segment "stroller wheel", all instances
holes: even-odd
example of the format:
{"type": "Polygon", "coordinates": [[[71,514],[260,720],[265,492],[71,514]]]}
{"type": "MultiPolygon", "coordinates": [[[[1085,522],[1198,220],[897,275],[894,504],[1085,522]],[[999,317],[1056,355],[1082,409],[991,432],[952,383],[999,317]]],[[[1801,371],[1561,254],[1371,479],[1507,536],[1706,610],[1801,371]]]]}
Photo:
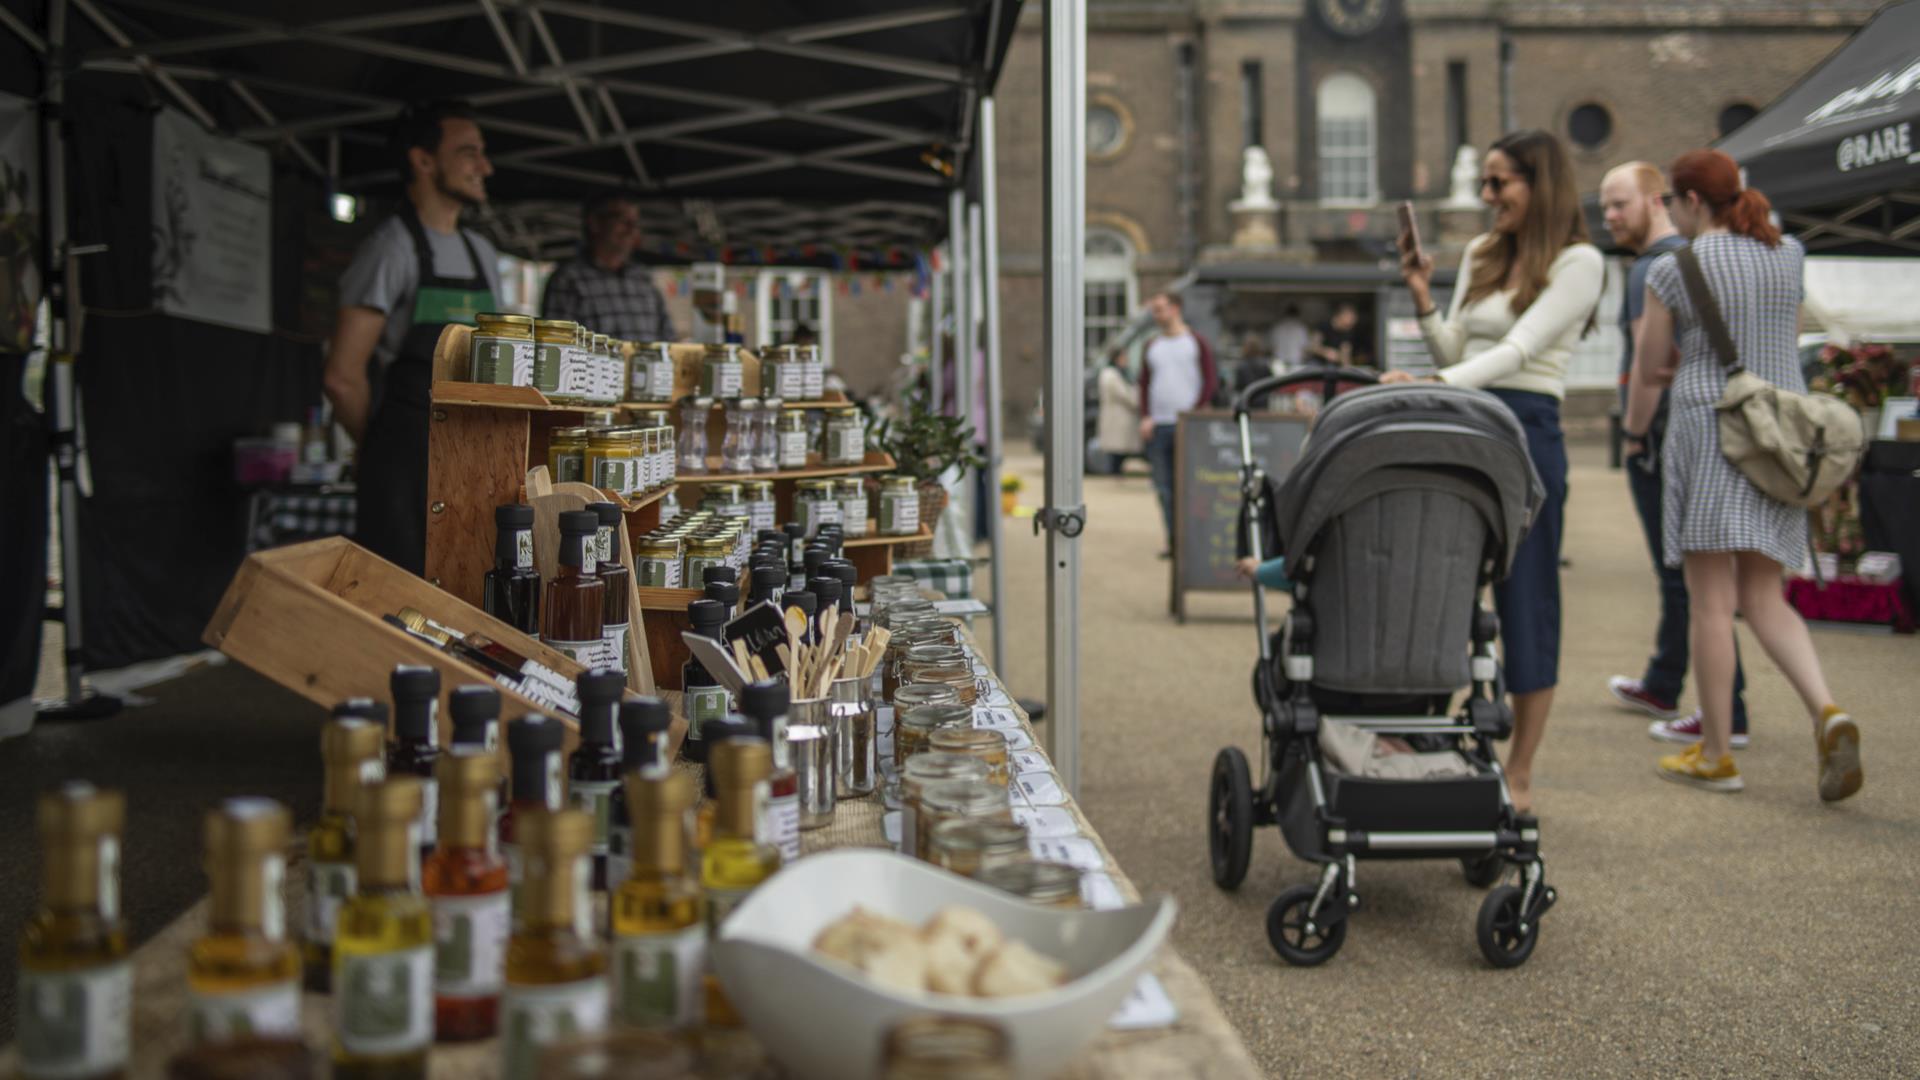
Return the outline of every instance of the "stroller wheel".
{"type": "Polygon", "coordinates": [[[1211,867],[1215,884],[1226,891],[1236,889],[1243,881],[1249,865],[1253,816],[1251,786],[1248,763],[1243,753],[1236,747],[1225,747],[1217,754],[1211,779],[1208,809],[1208,836],[1211,867]]]}
{"type": "Polygon", "coordinates": [[[1539,932],[1538,911],[1531,917],[1524,916],[1522,909],[1523,890],[1519,886],[1505,885],[1492,890],[1484,901],[1477,918],[1477,935],[1479,947],[1491,965],[1500,968],[1512,968],[1523,964],[1529,957],[1537,942],[1539,932]]]}
{"type": "Polygon", "coordinates": [[[1471,886],[1484,889],[1497,883],[1505,871],[1505,860],[1498,851],[1475,858],[1462,858],[1460,862],[1465,880],[1471,886]]]}
{"type": "Polygon", "coordinates": [[[1270,907],[1267,917],[1267,930],[1270,943],[1278,955],[1289,964],[1302,967],[1316,966],[1330,959],[1344,944],[1348,920],[1329,909],[1340,902],[1338,895],[1330,896],[1317,918],[1309,919],[1309,912],[1318,889],[1311,885],[1298,885],[1283,891],[1270,907]]]}

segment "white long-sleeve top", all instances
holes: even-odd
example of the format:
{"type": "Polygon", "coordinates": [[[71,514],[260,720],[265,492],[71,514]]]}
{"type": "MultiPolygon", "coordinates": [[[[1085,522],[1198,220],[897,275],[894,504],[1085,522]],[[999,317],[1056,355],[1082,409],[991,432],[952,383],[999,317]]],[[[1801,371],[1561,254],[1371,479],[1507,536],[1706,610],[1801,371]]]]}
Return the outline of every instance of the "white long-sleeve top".
{"type": "Polygon", "coordinates": [[[1474,250],[1487,238],[1482,235],[1468,244],[1462,257],[1449,309],[1444,317],[1436,310],[1420,320],[1421,331],[1443,381],[1457,386],[1528,391],[1563,399],[1566,375],[1573,348],[1596,308],[1603,287],[1604,265],[1600,251],[1589,243],[1567,245],[1551,264],[1547,285],[1525,312],[1516,317],[1511,309],[1512,290],[1502,290],[1466,306],[1464,299],[1471,276],[1474,250]]]}

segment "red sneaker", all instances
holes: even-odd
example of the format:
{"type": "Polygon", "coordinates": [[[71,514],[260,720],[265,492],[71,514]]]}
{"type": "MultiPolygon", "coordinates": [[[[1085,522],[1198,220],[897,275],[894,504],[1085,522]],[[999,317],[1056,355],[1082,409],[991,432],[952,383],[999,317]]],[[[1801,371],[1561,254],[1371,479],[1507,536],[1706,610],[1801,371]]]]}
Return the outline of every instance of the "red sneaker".
{"type": "Polygon", "coordinates": [[[1625,707],[1659,720],[1674,720],[1682,715],[1675,701],[1659,699],[1646,691],[1641,681],[1622,676],[1614,676],[1609,679],[1608,687],[1613,696],[1625,707]]]}
{"type": "MultiPolygon", "coordinates": [[[[1679,743],[1695,743],[1701,741],[1703,721],[1701,712],[1696,710],[1685,717],[1670,721],[1656,721],[1649,725],[1649,735],[1656,740],[1679,743]]],[[[1736,732],[1730,735],[1730,748],[1735,749],[1746,749],[1750,744],[1749,734],[1736,732]]]]}

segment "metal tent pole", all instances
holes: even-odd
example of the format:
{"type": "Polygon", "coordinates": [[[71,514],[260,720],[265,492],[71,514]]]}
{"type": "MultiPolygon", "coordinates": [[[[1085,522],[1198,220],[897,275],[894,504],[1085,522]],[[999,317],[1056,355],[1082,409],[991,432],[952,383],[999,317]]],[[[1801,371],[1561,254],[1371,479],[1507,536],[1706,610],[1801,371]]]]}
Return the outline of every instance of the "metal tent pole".
{"type": "MultiPolygon", "coordinates": [[[[952,254],[952,304],[955,317],[954,350],[950,361],[954,377],[952,413],[964,421],[969,418],[972,403],[971,384],[974,333],[972,323],[971,265],[973,254],[968,242],[965,194],[963,186],[957,186],[949,192],[949,249],[952,254]]],[[[964,509],[966,542],[962,548],[962,558],[971,550],[970,538],[976,509],[972,496],[973,488],[967,471],[963,467],[958,478],[959,502],[964,509]]]]}
{"type": "Polygon", "coordinates": [[[993,668],[1005,678],[1003,531],[1003,518],[998,505],[999,480],[1002,469],[1001,363],[999,282],[993,100],[982,100],[978,128],[981,149],[982,201],[972,209],[972,231],[981,266],[985,379],[986,466],[990,506],[986,508],[989,543],[993,668]]]}
{"type": "Polygon", "coordinates": [[[1085,205],[1085,58],[1086,0],[1047,0],[1043,22],[1044,189],[1045,282],[1044,296],[1047,372],[1045,403],[1049,452],[1046,459],[1045,506],[1036,516],[1036,525],[1047,529],[1048,656],[1049,660],[1046,749],[1068,790],[1078,791],[1079,767],[1078,658],[1079,540],[1085,521],[1083,403],[1083,268],[1085,205]]]}
{"type": "MultiPolygon", "coordinates": [[[[944,400],[942,385],[946,360],[942,332],[942,325],[946,303],[946,268],[941,268],[930,275],[930,294],[929,389],[928,405],[935,414],[941,413],[944,400]]],[[[947,259],[942,258],[943,265],[947,259]]]]}

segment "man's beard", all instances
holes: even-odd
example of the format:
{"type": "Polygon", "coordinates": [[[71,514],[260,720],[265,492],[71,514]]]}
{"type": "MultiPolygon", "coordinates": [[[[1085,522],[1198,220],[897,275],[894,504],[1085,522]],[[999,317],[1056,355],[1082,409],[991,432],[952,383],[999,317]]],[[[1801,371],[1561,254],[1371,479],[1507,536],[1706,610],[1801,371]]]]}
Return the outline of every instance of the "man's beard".
{"type": "Polygon", "coordinates": [[[452,188],[447,182],[444,176],[436,177],[436,188],[443,195],[458,202],[465,207],[476,207],[485,205],[485,197],[475,198],[462,191],[452,188]]]}

